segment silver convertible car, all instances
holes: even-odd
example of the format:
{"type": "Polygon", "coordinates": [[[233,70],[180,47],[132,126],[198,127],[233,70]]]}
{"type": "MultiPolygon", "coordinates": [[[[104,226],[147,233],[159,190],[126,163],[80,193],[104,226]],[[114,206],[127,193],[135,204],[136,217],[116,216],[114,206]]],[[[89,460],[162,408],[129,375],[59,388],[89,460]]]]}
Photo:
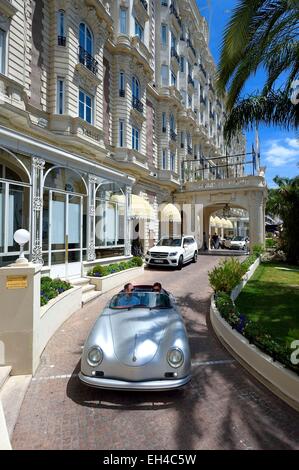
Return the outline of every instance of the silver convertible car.
{"type": "Polygon", "coordinates": [[[81,360],[81,370],[78,376],[82,382],[93,387],[126,390],[168,390],[184,386],[191,378],[191,367],[190,350],[185,327],[180,313],[173,296],[165,291],[160,293],[152,292],[151,286],[136,286],[131,294],[121,292],[112,298],[94,324],[85,343],[81,360]]]}

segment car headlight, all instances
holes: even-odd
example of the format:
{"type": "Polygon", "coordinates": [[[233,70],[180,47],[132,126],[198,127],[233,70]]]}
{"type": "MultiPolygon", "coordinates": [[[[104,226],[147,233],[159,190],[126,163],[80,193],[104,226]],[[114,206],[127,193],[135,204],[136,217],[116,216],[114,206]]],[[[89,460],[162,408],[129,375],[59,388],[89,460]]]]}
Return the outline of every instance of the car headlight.
{"type": "Polygon", "coordinates": [[[168,255],[170,256],[176,256],[177,254],[177,252],[173,252],[168,255]]]}
{"type": "Polygon", "coordinates": [[[184,360],[184,356],[182,351],[178,348],[173,348],[169,350],[167,354],[167,360],[170,366],[174,368],[178,368],[179,367],[183,364],[184,360]]]}
{"type": "Polygon", "coordinates": [[[103,358],[103,352],[101,348],[97,346],[93,346],[89,351],[87,356],[87,360],[88,364],[94,367],[98,365],[102,362],[103,358]]]}

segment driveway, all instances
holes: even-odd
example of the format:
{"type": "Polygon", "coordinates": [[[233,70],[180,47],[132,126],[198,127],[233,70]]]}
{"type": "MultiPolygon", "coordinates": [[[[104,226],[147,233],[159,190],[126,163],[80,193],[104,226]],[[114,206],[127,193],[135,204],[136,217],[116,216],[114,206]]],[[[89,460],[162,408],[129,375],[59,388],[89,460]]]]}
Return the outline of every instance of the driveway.
{"type": "Polygon", "coordinates": [[[184,450],[195,449],[299,449],[299,414],[276,397],[242,368],[223,347],[213,333],[208,317],[211,290],[208,284],[208,272],[218,263],[219,257],[200,256],[197,264],[190,264],[181,271],[148,270],[135,282],[146,283],[160,281],[165,288],[175,294],[184,316],[192,350],[193,378],[190,384],[183,390],[167,392],[119,392],[91,389],[80,383],[77,376],[82,348],[89,330],[111,294],[106,294],[73,315],[57,332],[48,344],[43,354],[40,366],[28,389],[13,436],[12,444],[14,449],[176,449],[184,450]]]}

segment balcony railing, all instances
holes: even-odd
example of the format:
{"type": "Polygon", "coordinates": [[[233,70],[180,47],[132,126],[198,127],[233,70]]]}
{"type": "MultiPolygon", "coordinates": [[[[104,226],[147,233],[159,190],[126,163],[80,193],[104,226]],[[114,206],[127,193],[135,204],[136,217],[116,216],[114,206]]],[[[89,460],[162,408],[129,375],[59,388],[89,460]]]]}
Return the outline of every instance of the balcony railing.
{"type": "Polygon", "coordinates": [[[64,36],[59,36],[57,37],[58,45],[61,46],[65,47],[66,45],[66,37],[64,36]]]}
{"type": "Polygon", "coordinates": [[[187,45],[192,51],[195,57],[196,57],[196,52],[194,47],[190,39],[187,40],[187,45]]]}
{"type": "Polygon", "coordinates": [[[188,84],[191,84],[194,89],[195,84],[194,86],[194,80],[193,80],[191,75],[189,73],[188,76],[188,84]]]}
{"type": "Polygon", "coordinates": [[[177,134],[174,132],[176,131],[170,130],[170,137],[172,141],[176,142],[177,138],[177,134]]]}
{"type": "Polygon", "coordinates": [[[125,90],[123,89],[119,89],[119,96],[121,97],[125,97],[125,90]]]}
{"type": "Polygon", "coordinates": [[[177,59],[178,64],[180,63],[180,59],[178,54],[175,48],[176,47],[171,47],[171,57],[175,57],[176,61],[177,59]]]}
{"type": "Polygon", "coordinates": [[[147,12],[148,9],[148,4],[146,0],[140,0],[141,3],[147,12]]]}
{"type": "Polygon", "coordinates": [[[98,63],[93,57],[93,56],[88,53],[83,47],[79,46],[78,50],[79,62],[82,64],[93,73],[96,75],[97,75],[98,71],[98,63]]]}
{"type": "MultiPolygon", "coordinates": [[[[225,184],[225,180],[229,180],[232,178],[242,178],[250,176],[255,176],[258,174],[252,161],[244,161],[233,163],[226,162],[224,157],[224,163],[217,163],[218,160],[214,161],[213,165],[205,161],[201,157],[198,161],[195,157],[194,160],[186,160],[182,162],[182,180],[184,183],[189,182],[195,182],[203,180],[205,181],[218,180],[222,180],[225,184]]],[[[245,184],[242,180],[241,185],[245,184]]]]}
{"type": "Polygon", "coordinates": [[[143,113],[143,111],[144,107],[142,102],[136,97],[133,96],[132,100],[132,104],[133,108],[137,110],[138,112],[143,113]]]}
{"type": "Polygon", "coordinates": [[[177,11],[174,5],[172,3],[170,6],[170,13],[174,15],[177,20],[180,27],[182,26],[182,23],[177,11]]]}

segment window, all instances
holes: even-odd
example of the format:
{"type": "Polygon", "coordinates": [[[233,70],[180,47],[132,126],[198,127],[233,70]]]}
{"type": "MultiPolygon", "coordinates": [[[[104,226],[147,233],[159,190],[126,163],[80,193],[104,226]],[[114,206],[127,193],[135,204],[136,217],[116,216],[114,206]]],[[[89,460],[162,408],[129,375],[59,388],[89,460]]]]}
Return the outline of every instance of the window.
{"type": "Polygon", "coordinates": [[[57,80],[57,107],[56,112],[61,115],[64,114],[64,79],[60,77],[58,77],[57,80]]]}
{"type": "Polygon", "coordinates": [[[192,108],[192,96],[190,95],[188,95],[188,107],[191,108],[192,108]]]}
{"type": "Polygon", "coordinates": [[[170,155],[170,169],[173,173],[175,170],[175,155],[176,154],[172,153],[170,155]]]}
{"type": "Polygon", "coordinates": [[[161,26],[161,37],[162,45],[164,48],[167,44],[167,25],[163,24],[161,26]]]}
{"type": "Polygon", "coordinates": [[[184,148],[184,133],[185,132],[181,131],[181,148],[184,148]]]}
{"type": "Polygon", "coordinates": [[[134,76],[133,75],[132,82],[132,94],[133,98],[139,99],[140,95],[140,87],[138,79],[134,76]]]}
{"type": "Polygon", "coordinates": [[[165,170],[167,169],[167,151],[168,150],[164,149],[162,151],[162,169],[165,170]]]}
{"type": "Polygon", "coordinates": [[[162,65],[161,68],[161,74],[162,82],[162,86],[168,86],[169,84],[169,77],[168,66],[166,65],[162,65]]]}
{"type": "Polygon", "coordinates": [[[83,91],[79,89],[79,117],[91,124],[92,124],[93,118],[92,113],[93,115],[93,101],[92,97],[91,97],[83,91]]]}
{"type": "Polygon", "coordinates": [[[168,0],[161,0],[161,6],[166,6],[167,8],[168,4],[168,0]]]}
{"type": "Polygon", "coordinates": [[[93,55],[93,43],[92,34],[90,30],[86,24],[81,22],[80,26],[79,37],[79,44],[80,48],[84,49],[88,54],[93,55]]]}
{"type": "Polygon", "coordinates": [[[175,121],[174,116],[172,113],[170,116],[170,130],[174,132],[175,130],[175,121]]]}
{"type": "Polygon", "coordinates": [[[172,70],[171,73],[171,84],[172,86],[176,86],[177,80],[176,75],[172,70]]]}
{"type": "Polygon", "coordinates": [[[127,34],[127,9],[124,8],[120,8],[120,22],[119,29],[121,34],[127,34]]]}
{"type": "Polygon", "coordinates": [[[162,132],[164,133],[166,132],[167,120],[166,116],[166,112],[162,112],[162,132]]]}
{"type": "Polygon", "coordinates": [[[65,14],[64,10],[59,10],[57,13],[57,29],[58,41],[58,45],[63,46],[67,45],[66,44],[65,31],[65,14]]]}
{"type": "Polygon", "coordinates": [[[119,121],[119,147],[123,147],[124,145],[124,121],[125,120],[121,119],[119,121]]]}
{"type": "Polygon", "coordinates": [[[132,149],[139,151],[139,129],[135,127],[132,127],[132,149]]]}
{"type": "Polygon", "coordinates": [[[181,72],[185,72],[185,60],[184,56],[181,56],[180,59],[180,70],[181,72]]]}
{"type": "Polygon", "coordinates": [[[6,33],[4,30],[0,29],[0,73],[5,74],[6,64],[6,33]]]}
{"type": "Polygon", "coordinates": [[[119,74],[119,96],[124,97],[125,95],[125,75],[123,71],[122,70],[119,74]]]}
{"type": "Polygon", "coordinates": [[[135,35],[138,36],[141,41],[143,41],[144,34],[144,30],[143,28],[137,20],[135,18],[135,35]]]}
{"type": "Polygon", "coordinates": [[[176,49],[176,38],[174,34],[172,32],[171,35],[171,47],[175,49],[176,49]]]}

